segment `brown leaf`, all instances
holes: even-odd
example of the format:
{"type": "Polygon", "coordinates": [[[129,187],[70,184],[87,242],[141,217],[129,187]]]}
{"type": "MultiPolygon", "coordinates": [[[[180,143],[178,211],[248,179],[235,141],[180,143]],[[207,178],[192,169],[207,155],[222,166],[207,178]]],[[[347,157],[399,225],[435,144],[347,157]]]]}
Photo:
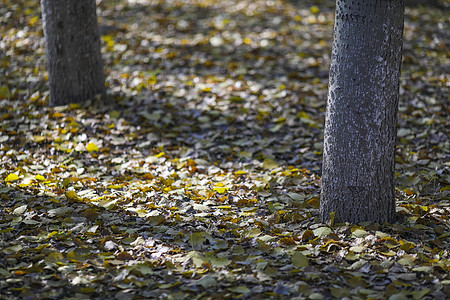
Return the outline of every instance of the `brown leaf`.
{"type": "Polygon", "coordinates": [[[133,258],[133,256],[127,252],[124,251],[124,252],[119,253],[116,257],[116,259],[123,261],[132,260],[133,258]]]}

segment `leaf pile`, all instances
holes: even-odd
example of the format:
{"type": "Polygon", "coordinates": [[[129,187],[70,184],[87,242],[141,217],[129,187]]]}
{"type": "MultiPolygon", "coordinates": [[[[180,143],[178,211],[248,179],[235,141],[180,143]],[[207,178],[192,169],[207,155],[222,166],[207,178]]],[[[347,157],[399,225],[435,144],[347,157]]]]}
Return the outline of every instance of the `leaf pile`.
{"type": "Polygon", "coordinates": [[[217,298],[288,299],[294,297],[314,299],[346,298],[443,299],[450,296],[449,251],[450,240],[448,95],[449,48],[445,9],[416,6],[407,8],[397,154],[397,222],[393,224],[321,224],[318,220],[323,127],[330,58],[334,7],[333,1],[235,1],[231,0],[165,1],[97,1],[110,101],[109,105],[90,104],[49,108],[44,43],[38,2],[2,0],[0,11],[1,38],[0,43],[0,299],[33,298],[111,299],[156,298],[217,298]]]}

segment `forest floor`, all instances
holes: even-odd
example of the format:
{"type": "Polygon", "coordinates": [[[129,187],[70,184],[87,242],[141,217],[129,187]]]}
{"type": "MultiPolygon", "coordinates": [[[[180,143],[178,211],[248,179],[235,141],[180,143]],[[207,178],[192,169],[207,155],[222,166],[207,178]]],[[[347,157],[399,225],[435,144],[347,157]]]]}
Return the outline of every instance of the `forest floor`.
{"type": "Polygon", "coordinates": [[[401,80],[396,176],[397,221],[392,224],[322,224],[318,219],[323,129],[334,16],[334,1],[176,0],[97,1],[110,104],[72,104],[61,107],[48,107],[47,71],[39,1],[0,0],[0,299],[231,299],[333,299],[444,299],[450,297],[450,222],[449,55],[448,0],[443,7],[406,7],[403,74],[401,80]]]}

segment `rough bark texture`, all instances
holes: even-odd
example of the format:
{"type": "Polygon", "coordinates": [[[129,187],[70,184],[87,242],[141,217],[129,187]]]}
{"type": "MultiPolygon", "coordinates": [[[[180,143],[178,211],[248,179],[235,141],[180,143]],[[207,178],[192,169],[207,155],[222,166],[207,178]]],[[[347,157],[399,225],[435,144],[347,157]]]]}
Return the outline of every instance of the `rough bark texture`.
{"type": "Polygon", "coordinates": [[[323,222],[329,220],[331,212],[335,212],[335,221],[355,223],[367,221],[376,222],[392,222],[395,216],[394,177],[396,132],[401,64],[404,0],[337,0],[332,57],[326,117],[320,215],[323,222]]]}
{"type": "Polygon", "coordinates": [[[94,98],[97,94],[104,95],[105,91],[105,82],[97,20],[95,0],[42,0],[41,3],[43,16],[49,77],[50,95],[50,105],[61,105],[73,102],[81,102],[94,98]]]}

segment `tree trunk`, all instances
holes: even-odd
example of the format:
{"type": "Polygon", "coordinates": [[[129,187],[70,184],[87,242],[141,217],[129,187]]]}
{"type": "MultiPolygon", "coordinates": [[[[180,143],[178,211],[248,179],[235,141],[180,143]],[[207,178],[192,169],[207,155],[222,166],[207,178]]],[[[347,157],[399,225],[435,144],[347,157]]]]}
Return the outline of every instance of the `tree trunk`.
{"type": "Polygon", "coordinates": [[[50,93],[50,105],[62,105],[74,102],[83,102],[96,96],[105,94],[105,82],[96,12],[96,0],[41,0],[48,66],[50,93]]]}
{"type": "Polygon", "coordinates": [[[368,221],[381,223],[395,221],[394,177],[396,132],[401,66],[404,0],[337,0],[327,108],[325,127],[324,150],[320,215],[323,222],[328,220],[334,211],[334,221],[355,223],[368,221]]]}

